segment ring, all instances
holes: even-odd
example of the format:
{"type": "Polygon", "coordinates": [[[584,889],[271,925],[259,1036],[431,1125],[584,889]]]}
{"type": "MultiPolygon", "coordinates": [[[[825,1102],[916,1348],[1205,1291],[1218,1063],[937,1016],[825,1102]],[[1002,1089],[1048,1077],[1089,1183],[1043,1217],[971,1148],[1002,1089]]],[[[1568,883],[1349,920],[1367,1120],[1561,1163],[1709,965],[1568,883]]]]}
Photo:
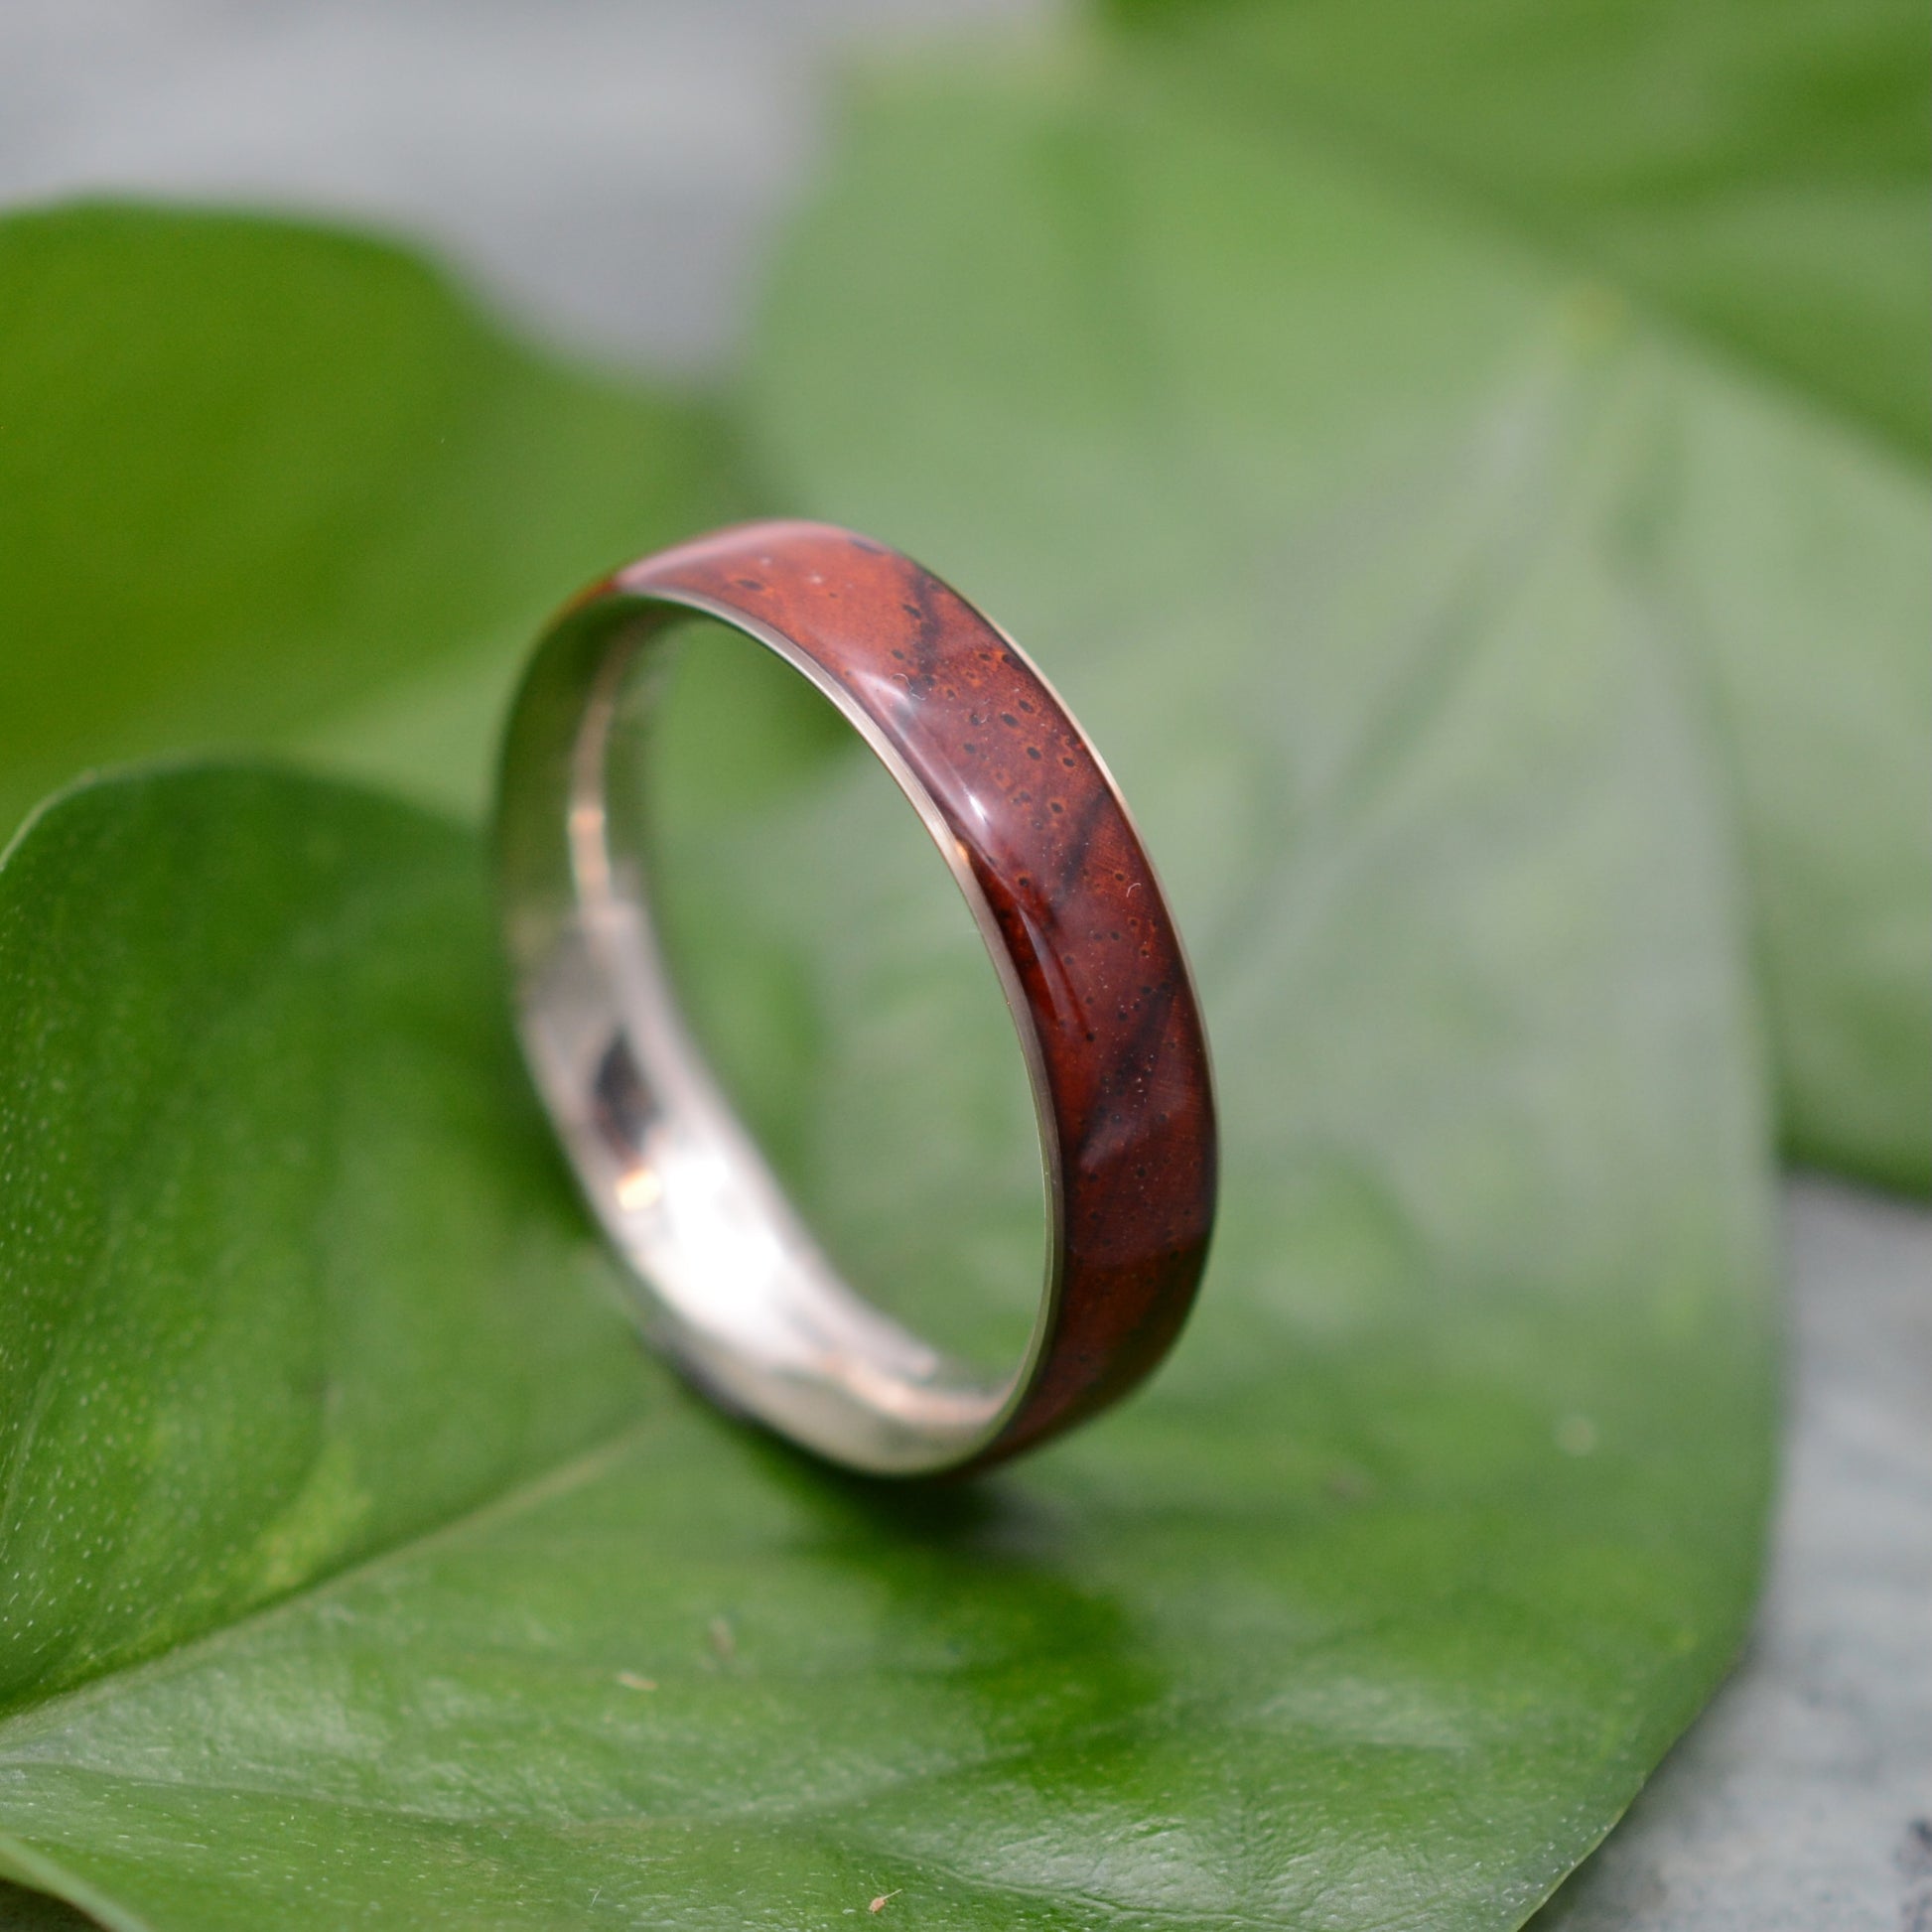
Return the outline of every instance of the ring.
{"type": "Polygon", "coordinates": [[[722,530],[620,569],[569,605],[538,644],[506,730],[497,820],[497,880],[519,1034],[535,1084],[594,1213],[636,1280],[646,1332],[711,1396],[834,1461],[876,1474],[920,1475],[987,1467],[1093,1415],[1143,1380],[1170,1348],[1192,1303],[1207,1253],[1216,1189],[1216,1128],[1205,1031],[1179,938],[1155,874],[1110,774],[1054,692],[1009,637],[954,591],[901,553],[833,525],[774,520],[722,530]],[[860,1298],[830,1264],[738,1120],[685,1028],[653,930],[638,829],[609,808],[609,766],[621,694],[649,727],[647,668],[670,629],[697,614],[743,631],[806,676],[857,729],[921,815],[973,910],[1003,985],[1031,1075],[1046,1179],[1047,1251],[1041,1300],[1024,1362],[995,1381],[957,1364],[860,1298]]]}

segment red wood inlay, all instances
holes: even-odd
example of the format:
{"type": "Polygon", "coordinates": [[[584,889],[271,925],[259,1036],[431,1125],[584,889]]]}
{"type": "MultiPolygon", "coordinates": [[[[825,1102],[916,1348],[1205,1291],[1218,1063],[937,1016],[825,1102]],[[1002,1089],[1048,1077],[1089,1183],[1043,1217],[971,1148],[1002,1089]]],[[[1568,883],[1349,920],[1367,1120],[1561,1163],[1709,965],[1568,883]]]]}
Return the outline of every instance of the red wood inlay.
{"type": "Polygon", "coordinates": [[[1216,1132],[1205,1035],[1177,934],[1147,856],[1112,784],[1072,719],[1023,654],[966,600],[906,556],[841,528],[804,522],[768,522],[728,529],[631,565],[601,589],[699,600],[782,634],[823,668],[890,740],[934,799],[988,900],[1023,987],[1044,1069],[1057,1145],[1058,1309],[1047,1348],[1023,1405],[972,1466],[994,1462],[1096,1412],[1139,1382],[1165,1354],[1188,1312],[1204,1264],[1216,1193],[1216,1132]]]}

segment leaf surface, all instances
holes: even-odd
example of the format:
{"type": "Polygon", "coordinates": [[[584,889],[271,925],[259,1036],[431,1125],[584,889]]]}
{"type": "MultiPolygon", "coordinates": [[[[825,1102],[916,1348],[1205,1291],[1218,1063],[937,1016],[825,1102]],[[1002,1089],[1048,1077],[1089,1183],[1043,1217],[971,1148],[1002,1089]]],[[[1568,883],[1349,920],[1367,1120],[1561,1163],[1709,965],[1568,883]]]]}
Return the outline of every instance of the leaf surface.
{"type": "MultiPolygon", "coordinates": [[[[1932,365],[1924,351],[1932,301],[1932,109],[1921,80],[1932,53],[1932,16],[1906,0],[1858,0],[1822,9],[1803,0],[1588,0],[1555,9],[1525,0],[1427,8],[1404,0],[1113,0],[1168,64],[1186,66],[1221,105],[1288,137],[1282,165],[1292,177],[1311,146],[1384,183],[1419,213],[1519,235],[1549,270],[1650,317],[1663,363],[1649,405],[1644,557],[1671,631],[1705,681],[1740,800],[1789,1155],[1919,1192],[1932,1186],[1932,838],[1925,811],[1932,760],[1932,365]]],[[[1391,297],[1422,322],[1415,291],[1391,297]]],[[[1358,372],[1372,386],[1373,335],[1358,372]]]]}
{"type": "Polygon", "coordinates": [[[1698,335],[1887,439],[1921,465],[1932,458],[1932,375],[1921,347],[1932,291],[1932,240],[1924,221],[1932,112],[1919,78],[1932,49],[1932,21],[1908,0],[1853,0],[1824,10],[1801,0],[1582,0],[1555,13],[1531,0],[1477,0],[1447,10],[1402,0],[1108,0],[1108,12],[1149,34],[1166,58],[1202,59],[1222,86],[1274,119],[1323,136],[1434,199],[1461,203],[1519,228],[1542,252],[1624,285],[1698,335]]]}
{"type": "MultiPolygon", "coordinates": [[[[1438,454],[1475,480],[1460,495],[1340,496],[1332,543],[1384,531],[1408,559],[1343,647],[1288,655],[1229,607],[1140,606],[1185,549],[1141,518],[1147,569],[1090,609],[1073,583],[1031,637],[1119,765],[1181,904],[1219,1042],[1231,1157],[1224,1230],[1205,1304],[1169,1371],[1124,1414],[997,1479],[957,1492],[882,1490],[836,1478],[734,1426],[640,1361],[511,1065],[473,847],[411,811],[308,780],[220,770],[152,774],[77,791],[39,817],[0,870],[0,1314],[8,1452],[0,1864],[121,1928],[327,1927],[377,1914],[420,1926],[841,1925],[886,1893],[894,1924],[1506,1925],[1524,1916],[1607,1826],[1734,1651],[1757,1569],[1771,1400],[1765,1172],[1728,848],[1675,672],[1609,568],[1593,504],[1619,474],[1596,394],[1615,375],[1557,335],[1544,356],[1444,418],[1438,454]],[[1297,730],[1325,680],[1358,722],[1345,738],[1297,730]],[[1539,506],[1536,543],[1497,542],[1498,504],[1539,506]],[[1482,621],[1443,625],[1429,589],[1462,586],[1482,621]]],[[[868,1050],[954,1081],[1018,1060],[996,1007],[906,994],[987,970],[939,864],[871,811],[867,762],[822,760],[737,813],[669,820],[666,847],[731,889],[689,901],[684,966],[695,987],[749,924],[794,989],[790,1051],[731,1057],[749,1104],[793,1121],[792,1181],[862,1280],[894,1280],[915,1235],[957,1247],[947,1291],[1013,1299],[1009,1252],[973,1232],[1033,1204],[1000,1106],[929,1105],[887,1199],[859,1163],[820,1160],[853,1111],[838,1071],[868,1050]],[[984,1169],[969,1225],[952,1220],[951,1177],[984,1169]]],[[[1032,153],[1034,107],[947,124],[924,99],[879,133],[953,133],[977,196],[988,158],[1032,153]]],[[[993,543],[977,559],[997,592],[1026,582],[993,543]]],[[[1096,492],[1115,472],[1076,452],[1096,492]]]]}
{"type": "Polygon", "coordinates": [[[710,411],[540,357],[500,333],[439,275],[393,244],[317,225],[237,214],[120,204],[82,204],[17,213],[0,222],[0,832],[9,832],[35,798],[88,764],[149,753],[278,741],[427,795],[480,804],[504,689],[540,619],[596,572],[733,513],[736,492],[710,411]]]}
{"type": "MultiPolygon", "coordinates": [[[[1671,566],[1699,561],[1670,500],[1699,487],[1684,441],[1711,462],[1747,436],[1777,484],[1803,491],[1831,439],[1813,420],[1735,386],[1697,350],[1474,224],[1449,222],[1318,147],[1259,136],[1120,63],[880,80],[862,95],[840,167],[787,252],[766,317],[755,390],[763,461],[804,506],[897,541],[952,578],[1036,650],[1119,773],[1177,900],[1204,988],[1223,1094],[1227,1193],[1208,1310],[1171,1381],[1184,1388],[1252,1295],[1283,1323],[1278,1377],[1342,1333],[1437,1365],[1496,1346],[1555,1390],[1579,1365],[1649,1379],[1608,1339],[1539,1354],[1526,1335],[1563,1311],[1636,1309],[1663,1256],[1706,1214],[1705,1256],[1745,1253],[1755,1191],[1733,1086],[1725,1162],[1681,1140],[1707,1103],[1646,1105],[1662,1034],[1718,994],[1741,888],[1703,659],[1679,646],[1694,614],[1671,566]]],[[[1474,1814],[1467,1856],[1506,1872],[1543,1822],[1468,1768],[1456,1787],[1403,1793],[1413,1842],[1442,1847],[1474,1814]]],[[[1334,1923],[1508,1923],[1508,1886],[1409,1890],[1366,1878],[1334,1923]]],[[[1746,1398],[1704,1412],[1696,1441],[1650,1447],[1696,1488],[1762,1455],[1768,1410],[1746,1398]]],[[[1338,1809],[1308,1867],[1338,1888],[1362,1846],[1338,1809]]],[[[1434,1612],[1417,1601],[1391,1621],[1426,1646],[1434,1612]]],[[[1306,1803],[1307,1780],[1268,1787],[1284,1808],[1306,1803]]],[[[1574,1818],[1615,1815],[1576,1786],[1574,1818]]],[[[1244,1334],[1230,1360],[1273,1356],[1244,1334]]]]}

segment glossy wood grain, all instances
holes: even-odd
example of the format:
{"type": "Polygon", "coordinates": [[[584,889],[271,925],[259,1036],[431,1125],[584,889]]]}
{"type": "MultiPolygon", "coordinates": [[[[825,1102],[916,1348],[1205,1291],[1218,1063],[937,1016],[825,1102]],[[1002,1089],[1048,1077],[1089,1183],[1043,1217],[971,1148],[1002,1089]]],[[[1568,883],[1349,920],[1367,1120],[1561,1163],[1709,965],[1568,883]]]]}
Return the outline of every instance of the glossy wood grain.
{"type": "Polygon", "coordinates": [[[1031,1035],[1050,1160],[1050,1330],[1024,1399],[970,1467],[999,1459],[1093,1413],[1135,1386],[1162,1358],[1184,1321],[1204,1265],[1216,1191],[1215,1124],[1205,1033],[1179,939],[1149,858],[1108,773],[1053,691],[1011,640],[959,594],[909,558],[851,531],[801,521],[742,525],[663,553],[618,574],[609,590],[695,603],[781,637],[810,659],[896,750],[943,819],[990,913],[1024,1006],[1015,1018],[1031,1035]]]}

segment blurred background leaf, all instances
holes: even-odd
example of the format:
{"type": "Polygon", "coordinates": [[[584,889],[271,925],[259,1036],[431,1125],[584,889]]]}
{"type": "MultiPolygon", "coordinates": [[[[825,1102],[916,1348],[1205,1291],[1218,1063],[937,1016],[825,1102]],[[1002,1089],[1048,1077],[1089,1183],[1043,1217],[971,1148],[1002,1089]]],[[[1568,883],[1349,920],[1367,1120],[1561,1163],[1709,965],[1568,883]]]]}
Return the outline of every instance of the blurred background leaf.
{"type": "Polygon", "coordinates": [[[1932,369],[1923,350],[1932,295],[1932,239],[1925,218],[1932,17],[1908,0],[1582,0],[1554,9],[1531,0],[1472,0],[1448,8],[1385,0],[1106,0],[1107,9],[1169,60],[1195,62],[1225,100],[1331,146],[1428,199],[1506,222],[1571,273],[1607,277],[1710,345],[1883,440],[1918,467],[1932,459],[1932,369]]]}
{"type": "Polygon", "coordinates": [[[534,625],[577,585],[631,555],[737,510],[727,437],[708,407],[546,359],[503,336],[433,270],[395,245],[314,224],[227,213],[96,204],[15,213],[0,222],[0,823],[9,832],[36,797],[86,765],[156,752],[263,742],[303,745],[425,792],[480,804],[501,701],[534,625]]]}
{"type": "Polygon", "coordinates": [[[1531,245],[1554,274],[1623,292],[1656,322],[1676,367],[1654,401],[1647,563],[1680,643],[1700,655],[1739,790],[1790,1155],[1916,1192],[1932,1187],[1932,828],[1923,805],[1932,787],[1932,203],[1930,199],[1932,15],[1909,1],[1595,0],[1555,8],[1521,0],[1427,8],[1402,0],[1113,0],[1112,12],[1227,108],[1287,136],[1283,165],[1315,146],[1449,221],[1474,217],[1531,245]]]}

